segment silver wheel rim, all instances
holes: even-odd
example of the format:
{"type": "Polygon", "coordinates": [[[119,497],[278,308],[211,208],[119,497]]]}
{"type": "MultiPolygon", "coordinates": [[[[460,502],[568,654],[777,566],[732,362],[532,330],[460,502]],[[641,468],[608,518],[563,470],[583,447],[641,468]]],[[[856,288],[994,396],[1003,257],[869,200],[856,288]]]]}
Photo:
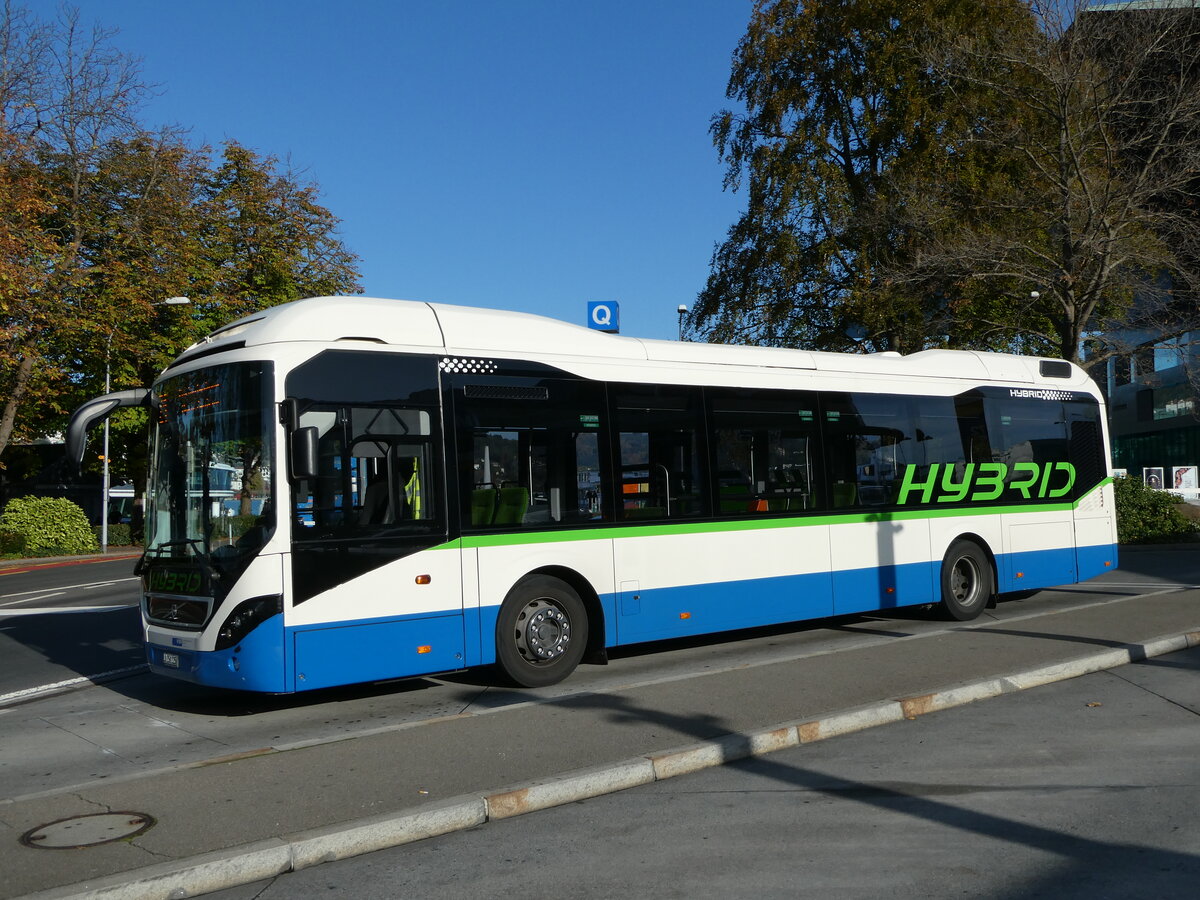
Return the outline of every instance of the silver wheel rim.
{"type": "Polygon", "coordinates": [[[978,600],[980,592],[980,570],[975,560],[965,556],[959,558],[954,564],[950,573],[950,594],[961,606],[971,606],[978,600]]]}
{"type": "Polygon", "coordinates": [[[569,616],[559,604],[548,598],[538,598],[528,602],[516,617],[515,642],[522,659],[533,665],[541,665],[553,662],[564,655],[570,643],[572,630],[569,616]]]}

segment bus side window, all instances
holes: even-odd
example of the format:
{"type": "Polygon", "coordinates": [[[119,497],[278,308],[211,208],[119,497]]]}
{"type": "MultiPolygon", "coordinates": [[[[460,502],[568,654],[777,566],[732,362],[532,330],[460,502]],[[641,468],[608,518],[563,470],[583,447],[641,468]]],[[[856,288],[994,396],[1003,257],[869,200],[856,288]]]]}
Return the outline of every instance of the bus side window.
{"type": "Polygon", "coordinates": [[[660,386],[621,385],[616,392],[614,412],[617,434],[619,517],[626,520],[687,518],[707,513],[707,482],[702,464],[703,413],[698,389],[660,386]]]}
{"type": "Polygon", "coordinates": [[[754,516],[783,513],[794,514],[821,508],[823,504],[816,472],[818,439],[815,394],[788,391],[770,392],[730,389],[709,389],[709,413],[717,478],[717,516],[754,516]]]}
{"type": "Polygon", "coordinates": [[[1094,401],[1073,401],[1066,404],[1070,431],[1068,448],[1071,462],[1076,469],[1075,496],[1079,495],[1106,477],[1107,461],[1104,446],[1099,405],[1094,401]]]}
{"type": "Polygon", "coordinates": [[[460,516],[465,529],[549,528],[601,520],[604,513],[601,475],[600,430],[603,408],[603,387],[594,383],[553,379],[497,378],[469,380],[454,392],[459,452],[460,516]]]}
{"type": "Polygon", "coordinates": [[[911,398],[857,393],[827,395],[823,398],[825,431],[829,452],[831,501],[834,508],[868,508],[890,506],[896,503],[903,476],[909,466],[923,464],[924,456],[911,398]]]}
{"type": "Polygon", "coordinates": [[[385,406],[357,407],[319,407],[307,410],[300,417],[300,427],[316,427],[318,435],[317,472],[314,478],[301,480],[294,486],[293,516],[300,533],[312,528],[311,536],[350,537],[359,532],[383,537],[418,524],[425,527],[435,524],[438,498],[430,494],[433,487],[432,417],[427,409],[385,406]]]}
{"type": "MultiPolygon", "coordinates": [[[[1005,465],[1007,482],[1011,483],[1022,477],[1018,464],[1050,465],[1069,460],[1069,441],[1066,409],[1064,403],[1037,399],[1029,400],[989,397],[986,403],[987,427],[994,461],[1005,465]]],[[[1010,490],[1005,497],[1014,502],[1037,499],[1022,497],[1018,491],[1010,490]]]]}

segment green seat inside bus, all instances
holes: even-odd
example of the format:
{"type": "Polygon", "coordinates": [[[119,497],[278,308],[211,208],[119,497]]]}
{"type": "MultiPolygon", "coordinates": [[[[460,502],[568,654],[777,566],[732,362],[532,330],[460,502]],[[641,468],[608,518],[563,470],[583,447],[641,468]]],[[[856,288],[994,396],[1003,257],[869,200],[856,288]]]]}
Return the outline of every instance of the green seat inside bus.
{"type": "Polygon", "coordinates": [[[497,491],[492,488],[479,488],[472,491],[471,499],[470,516],[472,525],[488,525],[492,523],[495,514],[497,499],[497,491]]]}
{"type": "Polygon", "coordinates": [[[513,525],[523,523],[529,504],[529,493],[528,489],[518,486],[500,488],[497,494],[497,504],[494,518],[492,524],[499,525],[513,525]]]}
{"type": "Polygon", "coordinates": [[[748,482],[735,484],[723,484],[719,486],[720,502],[720,509],[722,513],[736,513],[745,512],[751,499],[750,484],[748,482]]]}
{"type": "Polygon", "coordinates": [[[857,499],[857,485],[853,483],[838,482],[832,486],[832,492],[833,506],[836,508],[842,508],[854,506],[857,499]]]}

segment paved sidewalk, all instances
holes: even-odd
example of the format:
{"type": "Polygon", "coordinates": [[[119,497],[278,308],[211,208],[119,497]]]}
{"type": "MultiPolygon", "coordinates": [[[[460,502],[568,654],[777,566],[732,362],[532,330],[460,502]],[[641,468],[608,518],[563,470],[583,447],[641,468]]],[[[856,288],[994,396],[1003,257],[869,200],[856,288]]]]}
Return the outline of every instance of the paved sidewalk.
{"type": "Polygon", "coordinates": [[[44,896],[183,897],[266,878],[274,874],[642,784],[758,753],[790,747],[1200,644],[1200,590],[1177,590],[1004,623],[976,624],[909,640],[617,691],[503,707],[489,712],[389,728],[338,742],[279,747],[118,781],[98,782],[48,794],[0,801],[0,898],[47,890],[44,896]],[[23,846],[18,840],[26,831],[56,820],[103,811],[126,811],[151,815],[156,826],[130,840],[80,850],[51,851],[23,846]]]}

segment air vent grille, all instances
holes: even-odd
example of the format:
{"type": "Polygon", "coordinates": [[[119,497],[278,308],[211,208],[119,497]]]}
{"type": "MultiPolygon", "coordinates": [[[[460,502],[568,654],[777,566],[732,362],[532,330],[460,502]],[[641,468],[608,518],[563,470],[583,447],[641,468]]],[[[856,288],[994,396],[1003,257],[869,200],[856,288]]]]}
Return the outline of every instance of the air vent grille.
{"type": "Polygon", "coordinates": [[[1042,360],[1040,363],[1040,373],[1042,377],[1059,378],[1070,378],[1072,373],[1072,368],[1070,363],[1063,361],[1042,360]]]}
{"type": "Polygon", "coordinates": [[[549,389],[543,386],[523,386],[470,384],[465,386],[464,391],[467,399],[519,400],[549,400],[549,389]]]}

